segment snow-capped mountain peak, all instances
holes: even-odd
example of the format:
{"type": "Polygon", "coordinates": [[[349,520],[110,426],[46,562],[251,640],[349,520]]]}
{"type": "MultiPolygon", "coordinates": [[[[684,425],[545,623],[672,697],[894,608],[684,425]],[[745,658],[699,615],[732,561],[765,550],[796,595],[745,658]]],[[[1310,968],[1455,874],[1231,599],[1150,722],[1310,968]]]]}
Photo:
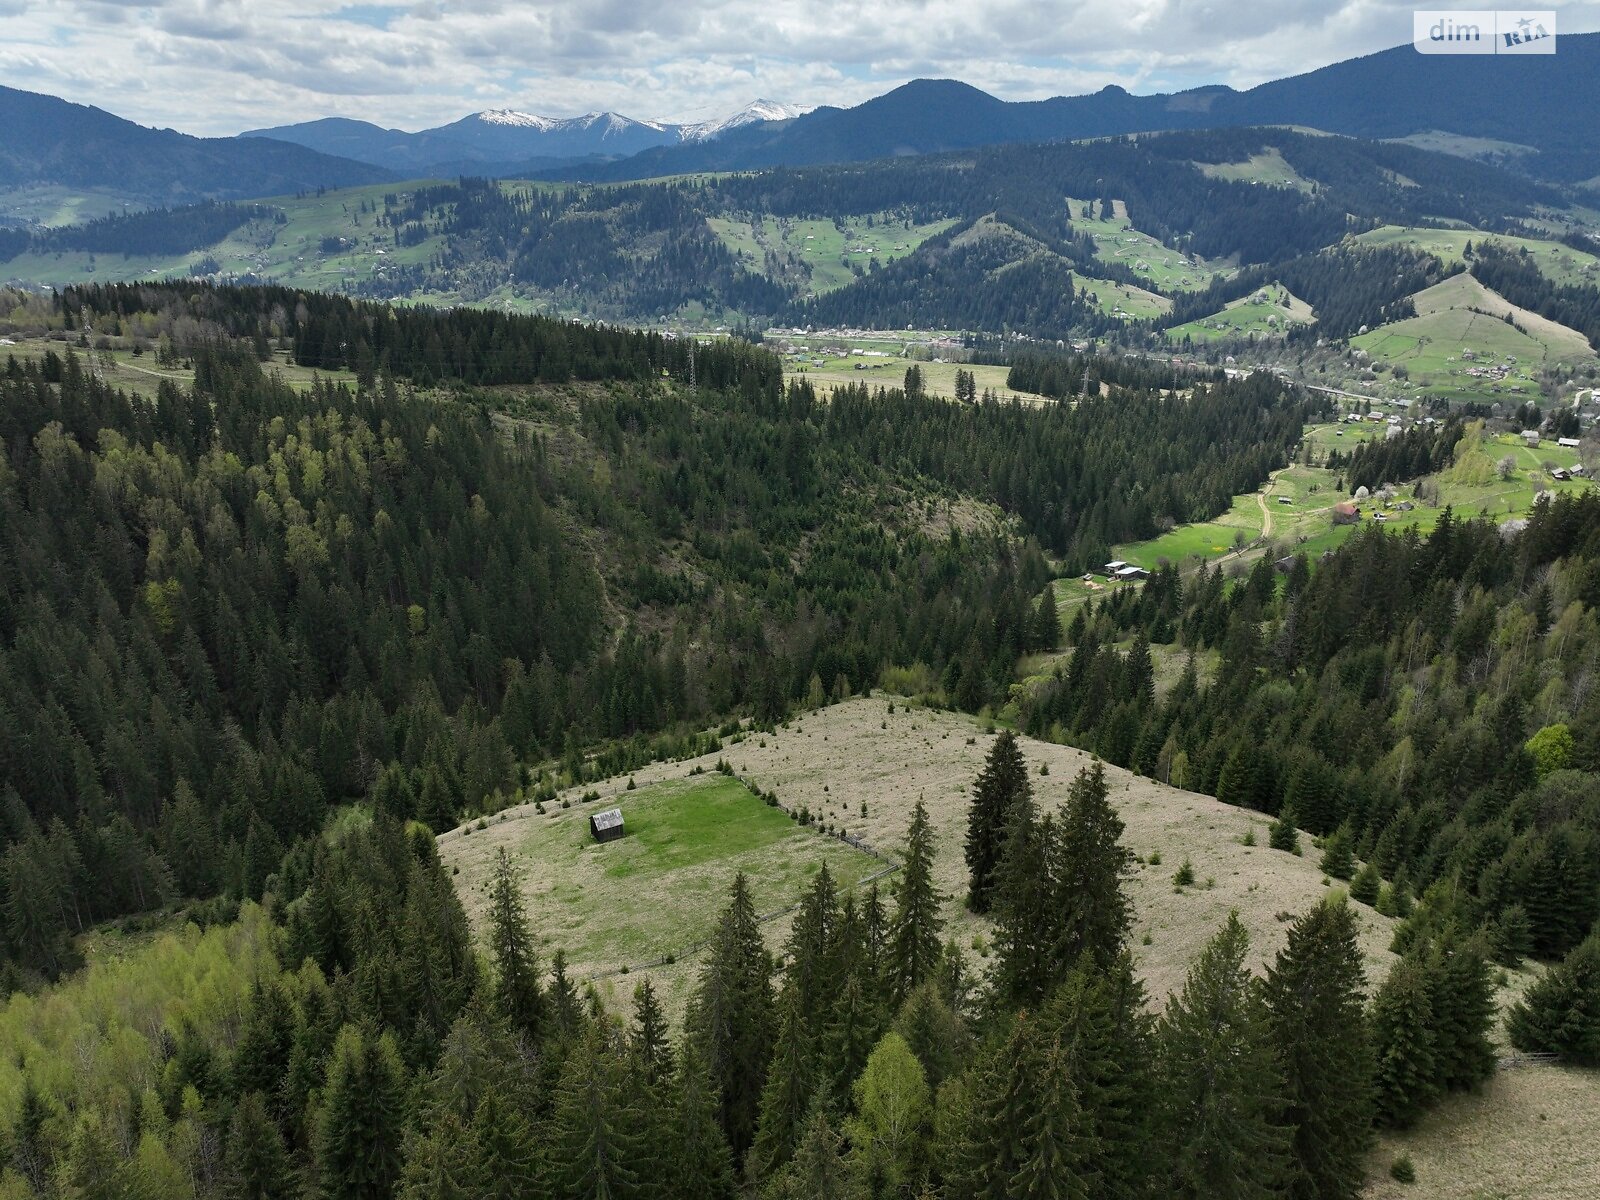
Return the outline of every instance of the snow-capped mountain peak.
{"type": "Polygon", "coordinates": [[[812,111],[813,106],[784,104],[764,99],[758,99],[733,114],[697,123],[680,126],[680,135],[683,141],[704,141],[713,139],[733,129],[756,122],[789,120],[812,111]]]}
{"type": "Polygon", "coordinates": [[[489,109],[475,115],[485,124],[534,129],[546,132],[560,123],[557,119],[550,118],[511,109],[489,109]]]}

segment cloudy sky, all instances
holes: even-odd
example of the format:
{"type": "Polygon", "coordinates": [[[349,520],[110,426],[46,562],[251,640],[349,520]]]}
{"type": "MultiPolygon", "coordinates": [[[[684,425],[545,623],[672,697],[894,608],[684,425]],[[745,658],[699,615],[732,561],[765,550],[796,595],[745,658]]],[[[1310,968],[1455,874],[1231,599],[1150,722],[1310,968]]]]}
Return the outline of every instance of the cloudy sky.
{"type": "MultiPolygon", "coordinates": [[[[336,3],[331,0],[0,0],[0,83],[95,105],[142,123],[213,135],[337,114],[414,130],[490,107],[513,107],[555,116],[607,108],[635,117],[693,121],[735,110],[758,96],[793,103],[849,105],[917,77],[957,77],[1010,100],[1097,90],[1111,82],[1141,93],[1219,82],[1242,87],[1410,41],[1412,5],[1378,0],[650,0],[407,0],[394,3],[336,3]]],[[[1561,33],[1600,29],[1600,0],[1556,7],[1561,33]]]]}

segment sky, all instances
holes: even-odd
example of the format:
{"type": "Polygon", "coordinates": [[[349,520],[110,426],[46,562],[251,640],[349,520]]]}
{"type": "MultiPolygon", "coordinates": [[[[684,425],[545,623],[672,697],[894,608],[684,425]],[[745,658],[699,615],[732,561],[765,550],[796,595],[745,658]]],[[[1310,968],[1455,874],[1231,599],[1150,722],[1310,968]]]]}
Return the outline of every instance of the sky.
{"type": "MultiPolygon", "coordinates": [[[[1008,100],[1091,92],[1113,83],[1140,94],[1222,82],[1241,88],[1410,41],[1413,5],[1380,0],[723,0],[420,0],[354,4],[328,0],[0,0],[0,84],[91,104],[147,125],[214,136],[329,116],[349,116],[407,130],[436,126],[485,108],[513,108],[557,117],[607,109],[640,119],[699,120],[729,113],[759,97],[787,103],[853,105],[915,78],[958,78],[1008,100]]],[[[1600,0],[1557,5],[1559,33],[1600,30],[1600,0]]]]}

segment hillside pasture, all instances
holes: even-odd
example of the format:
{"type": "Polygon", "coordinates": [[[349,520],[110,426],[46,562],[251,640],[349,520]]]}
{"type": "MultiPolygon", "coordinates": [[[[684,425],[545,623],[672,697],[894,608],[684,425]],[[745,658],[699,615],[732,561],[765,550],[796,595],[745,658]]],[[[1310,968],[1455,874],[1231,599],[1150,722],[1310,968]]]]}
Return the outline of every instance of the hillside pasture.
{"type": "MultiPolygon", "coordinates": [[[[662,967],[611,974],[704,935],[714,921],[735,869],[750,873],[760,912],[791,904],[822,860],[846,882],[881,868],[877,861],[812,828],[773,825],[790,819],[746,794],[737,782],[688,775],[697,766],[709,772],[717,754],[690,762],[658,763],[634,773],[638,787],[629,793],[626,777],[598,785],[600,800],[538,815],[530,805],[509,809],[481,830],[445,832],[438,844],[476,930],[484,929],[484,883],[500,845],[515,854],[530,912],[546,953],[564,945],[577,977],[594,980],[607,1004],[622,1006],[641,977],[655,980],[672,1012],[681,1014],[698,967],[692,955],[662,967]],[[618,804],[633,831],[621,841],[595,847],[586,842],[588,813],[618,804]],[[757,830],[721,830],[722,822],[757,824],[757,830]]],[[[776,793],[785,809],[806,809],[898,861],[913,807],[922,798],[937,838],[935,882],[944,894],[947,929],[983,969],[991,928],[962,905],[966,878],[962,847],[972,785],[993,742],[979,718],[911,705],[880,692],[804,714],[773,734],[746,734],[719,752],[741,778],[776,793]]],[[[1289,917],[1330,894],[1307,838],[1305,858],[1266,849],[1266,817],[1107,767],[1111,798],[1127,826],[1124,843],[1143,859],[1128,886],[1137,913],[1133,950],[1156,1002],[1181,983],[1190,961],[1233,909],[1251,931],[1253,961],[1264,964],[1281,948],[1289,917]],[[1175,891],[1172,875],[1187,856],[1198,884],[1175,891]],[[1242,844],[1252,829],[1256,846],[1242,844]]],[[[1090,756],[1069,746],[1020,739],[1040,808],[1054,810],[1090,756]]],[[[1387,970],[1391,921],[1358,906],[1362,952],[1374,979],[1387,970]]],[[[765,925],[768,944],[776,950],[788,932],[787,915],[765,925]]]]}
{"type": "Polygon", "coordinates": [[[1269,148],[1240,162],[1194,164],[1201,172],[1210,178],[1263,185],[1294,188],[1307,193],[1314,191],[1313,185],[1299,174],[1276,147],[1269,148]]]}
{"type": "Polygon", "coordinates": [[[1214,275],[1228,276],[1236,272],[1231,265],[1186,255],[1165,245],[1158,239],[1133,227],[1124,201],[1115,200],[1111,217],[1102,219],[1098,201],[1068,198],[1066,202],[1073,232],[1087,234],[1096,242],[1097,257],[1109,263],[1119,263],[1164,290],[1199,290],[1207,286],[1214,275]]]}
{"type": "Polygon", "coordinates": [[[1416,315],[1352,338],[1349,344],[1378,363],[1405,367],[1412,383],[1425,393],[1449,398],[1474,399],[1505,395],[1515,398],[1537,398],[1541,373],[1549,366],[1593,363],[1596,354],[1578,332],[1511,304],[1470,276],[1462,273],[1414,295],[1416,315]]]}
{"type": "Polygon", "coordinates": [[[1569,247],[1559,241],[1486,233],[1472,228],[1414,227],[1385,225],[1353,237],[1355,244],[1374,246],[1408,246],[1434,255],[1449,264],[1465,263],[1465,247],[1470,241],[1475,247],[1489,240],[1518,251],[1526,250],[1545,276],[1557,284],[1595,283],[1600,277],[1600,258],[1569,247]]]}
{"type": "Polygon", "coordinates": [[[1311,306],[1280,284],[1273,283],[1227,305],[1220,312],[1168,329],[1165,335],[1170,342],[1206,342],[1247,337],[1280,337],[1294,326],[1312,323],[1315,319],[1311,306]]]}

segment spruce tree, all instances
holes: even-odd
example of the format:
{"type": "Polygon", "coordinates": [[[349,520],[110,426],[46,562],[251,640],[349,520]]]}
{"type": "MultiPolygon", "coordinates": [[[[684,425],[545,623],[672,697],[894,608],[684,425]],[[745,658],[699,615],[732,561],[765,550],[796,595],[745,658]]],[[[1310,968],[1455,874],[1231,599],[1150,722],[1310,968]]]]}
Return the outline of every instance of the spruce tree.
{"type": "Polygon", "coordinates": [[[1421,963],[1408,955],[1395,964],[1375,995],[1370,1019],[1376,1060],[1375,1079],[1376,1117],[1381,1124],[1398,1128],[1408,1127],[1436,1095],[1437,1066],[1434,1051],[1433,1017],[1427,977],[1421,963]]]}
{"type": "Polygon", "coordinates": [[[970,1095],[964,1099],[965,1119],[960,1122],[960,1143],[948,1166],[948,1192],[965,1200],[1009,1200],[1011,1182],[1023,1170],[1028,1158],[1024,1132],[1030,1119],[1040,1106],[1037,1069],[1042,1035],[1036,1019],[1025,1012],[1015,1016],[1008,1037],[991,1048],[969,1079],[970,1095]]]}
{"type": "Polygon", "coordinates": [[[1277,818],[1269,827],[1269,845],[1271,849],[1299,854],[1299,839],[1296,813],[1292,805],[1286,803],[1281,809],[1277,818]]]}
{"type": "Polygon", "coordinates": [[[1032,800],[1026,797],[1013,807],[1005,841],[1005,849],[994,887],[996,965],[993,980],[996,996],[1009,1007],[1030,1006],[1042,999],[1050,985],[1054,969],[1053,954],[1059,937],[1058,916],[1053,907],[1046,852],[1047,841],[1054,837],[1053,822],[1047,817],[1043,823],[1036,820],[1032,800]]]}
{"type": "Polygon", "coordinates": [[[995,880],[1003,853],[1006,830],[1016,803],[1031,796],[1031,786],[1015,735],[1004,729],[996,739],[974,788],[965,843],[965,859],[970,877],[968,905],[975,913],[987,913],[992,905],[995,880]]]}
{"type": "Polygon", "coordinates": [[[1349,894],[1352,900],[1370,907],[1376,904],[1381,890],[1382,880],[1377,867],[1369,862],[1356,872],[1350,883],[1349,894]]]}
{"type": "Polygon", "coordinates": [[[548,1132],[549,1184],[553,1194],[578,1200],[604,1200],[631,1195],[639,1185],[642,1129],[627,1089],[626,1072],[599,1030],[591,1028],[580,1037],[561,1072],[548,1132]]]}
{"type": "Polygon", "coordinates": [[[1052,884],[1052,918],[1060,930],[1054,954],[1053,983],[1063,977],[1084,953],[1103,965],[1114,962],[1124,947],[1132,919],[1124,888],[1134,857],[1120,842],[1125,827],[1110,802],[1102,763],[1097,760],[1077,774],[1069,790],[1068,799],[1047,848],[1047,872],[1052,884]]]}
{"type": "Polygon", "coordinates": [[[1439,939],[1429,950],[1425,958],[1435,1037],[1436,1080],[1446,1090],[1470,1090],[1495,1073],[1497,1057],[1491,1036],[1499,1014],[1484,934],[1463,938],[1453,932],[1439,939]]]}
{"type": "Polygon", "coordinates": [[[840,913],[837,888],[828,865],[824,862],[801,902],[785,946],[788,982],[799,991],[799,1006],[809,1034],[818,1035],[829,1019],[832,1003],[836,999],[838,981],[831,977],[838,946],[840,913]]]}
{"type": "Polygon", "coordinates": [[[818,1104],[813,1110],[806,1123],[803,1138],[786,1170],[772,1181],[763,1194],[766,1200],[868,1200],[870,1193],[845,1158],[840,1137],[833,1129],[825,1106],[818,1104]]]}
{"type": "Polygon", "coordinates": [[[772,962],[762,940],[746,877],[741,872],[733,882],[729,904],[721,917],[706,956],[686,1021],[687,1037],[693,1041],[715,1084],[719,1119],[737,1164],[741,1162],[752,1144],[775,1033],[775,1006],[772,991],[772,962]]]}
{"type": "Polygon", "coordinates": [[[805,1119],[817,1091],[815,1058],[797,988],[791,984],[784,989],[777,1043],[761,1096],[759,1120],[750,1157],[750,1174],[757,1179],[770,1179],[782,1169],[792,1155],[801,1136],[805,1119]]]}
{"type": "Polygon", "coordinates": [[[690,1041],[680,1053],[676,1083],[677,1104],[671,1115],[669,1153],[665,1174],[670,1184],[666,1191],[669,1196],[704,1197],[708,1200],[727,1200],[734,1195],[735,1181],[731,1153],[717,1115],[718,1100],[713,1083],[695,1046],[690,1041]]]}
{"type": "Polygon", "coordinates": [[[905,857],[895,894],[896,905],[890,928],[887,961],[890,1003],[897,1008],[922,981],[932,974],[940,959],[942,922],[939,911],[943,898],[936,889],[932,879],[935,845],[924,803],[919,799],[915,806],[907,836],[905,857]]]}
{"type": "Polygon", "coordinates": [[[1600,1066],[1600,933],[1595,933],[1570,952],[1562,962],[1548,971],[1512,1010],[1507,1024],[1512,1045],[1523,1051],[1556,1053],[1569,1062],[1583,1066],[1600,1066]]]}
{"type": "Polygon", "coordinates": [[[1341,826],[1325,839],[1319,868],[1326,874],[1334,878],[1349,880],[1354,869],[1353,836],[1349,824],[1341,826]]]}
{"type": "Polygon", "coordinates": [[[345,1025],[340,1031],[329,1061],[316,1131],[316,1156],[321,1195],[327,1200],[363,1200],[390,1195],[399,1178],[406,1087],[405,1072],[390,1034],[368,1039],[357,1026],[345,1025]]]}
{"type": "Polygon", "coordinates": [[[1292,1131],[1288,1195],[1305,1200],[1336,1200],[1358,1196],[1363,1182],[1362,1160],[1368,1145],[1373,1106],[1372,1085],[1373,1066],[1364,1010],[1364,978],[1353,913],[1346,903],[1322,902],[1290,926],[1287,943],[1266,975],[1264,992],[1273,1038],[1286,1081],[1284,1122],[1292,1131]]]}
{"type": "Polygon", "coordinates": [[[1160,1143],[1168,1149],[1168,1177],[1164,1194],[1196,1200],[1220,1196],[1244,1200],[1261,1200],[1281,1196],[1287,1169],[1285,1132],[1278,1123],[1284,1085],[1265,1006],[1244,962],[1249,937],[1234,913],[1190,969],[1184,989],[1170,1003],[1158,1027],[1160,1093],[1162,1100],[1160,1143]]]}
{"type": "Polygon", "coordinates": [[[540,982],[537,953],[512,865],[505,847],[499,847],[490,888],[490,952],[496,969],[493,995],[496,1008],[506,1021],[532,1038],[540,1037],[546,1020],[546,1002],[540,982]]]}
{"type": "Polygon", "coordinates": [[[668,1037],[665,1016],[652,984],[647,978],[636,987],[634,995],[634,1017],[629,1036],[629,1043],[640,1077],[648,1086],[655,1087],[665,1081],[672,1073],[672,1052],[668,1037]]]}
{"type": "Polygon", "coordinates": [[[227,1200],[288,1200],[297,1194],[280,1131],[259,1091],[249,1091],[239,1098],[229,1125],[223,1172],[223,1193],[227,1200]]]}
{"type": "Polygon", "coordinates": [[[1009,1181],[1009,1195],[1017,1200],[1084,1200],[1100,1194],[1093,1165],[1099,1148],[1089,1129],[1090,1123],[1083,1110],[1066,1055],[1057,1043],[1045,1053],[1038,1067],[1036,1090],[1039,1100],[1037,1108],[1027,1116],[1022,1133],[1022,1165],[1009,1181]]]}
{"type": "Polygon", "coordinates": [[[1157,1106],[1153,1037],[1154,1021],[1146,1009],[1146,992],[1134,972],[1131,955],[1125,950],[1105,968],[1088,958],[1082,959],[1040,1012],[1040,1022],[1059,1043],[1084,1116],[1084,1136],[1094,1140],[1095,1195],[1109,1200],[1132,1200],[1149,1195],[1155,1151],[1152,1116],[1157,1106]]]}
{"type": "Polygon", "coordinates": [[[517,1200],[536,1193],[539,1187],[542,1164],[537,1157],[533,1132],[527,1120],[509,1100],[501,1097],[495,1088],[485,1090],[473,1119],[468,1140],[472,1155],[470,1177],[476,1180],[479,1200],[517,1200]]]}
{"type": "Polygon", "coordinates": [[[1039,598],[1033,621],[1034,644],[1040,650],[1052,650],[1060,644],[1061,636],[1061,626],[1058,605],[1053,583],[1047,583],[1039,598]]]}

